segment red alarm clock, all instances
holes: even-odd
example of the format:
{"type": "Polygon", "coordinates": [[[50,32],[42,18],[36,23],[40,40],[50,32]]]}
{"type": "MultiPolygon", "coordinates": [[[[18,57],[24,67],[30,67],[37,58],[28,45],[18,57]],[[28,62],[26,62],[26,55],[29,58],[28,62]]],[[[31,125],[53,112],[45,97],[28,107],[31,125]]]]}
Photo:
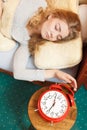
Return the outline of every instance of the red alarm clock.
{"type": "Polygon", "coordinates": [[[70,106],[74,105],[74,93],[73,91],[68,84],[54,84],[50,86],[49,85],[49,89],[42,93],[39,98],[38,101],[38,107],[39,113],[41,116],[43,118],[48,121],[53,122],[58,122],[64,119],[67,115],[69,111],[70,106]]]}

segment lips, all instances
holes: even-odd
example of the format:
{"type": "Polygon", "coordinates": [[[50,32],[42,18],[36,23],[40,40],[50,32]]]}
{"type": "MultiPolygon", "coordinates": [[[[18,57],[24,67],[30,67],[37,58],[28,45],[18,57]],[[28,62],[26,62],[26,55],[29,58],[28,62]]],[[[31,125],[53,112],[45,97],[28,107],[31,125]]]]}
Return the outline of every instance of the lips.
{"type": "Polygon", "coordinates": [[[50,36],[49,35],[47,31],[45,35],[48,40],[50,36]]]}

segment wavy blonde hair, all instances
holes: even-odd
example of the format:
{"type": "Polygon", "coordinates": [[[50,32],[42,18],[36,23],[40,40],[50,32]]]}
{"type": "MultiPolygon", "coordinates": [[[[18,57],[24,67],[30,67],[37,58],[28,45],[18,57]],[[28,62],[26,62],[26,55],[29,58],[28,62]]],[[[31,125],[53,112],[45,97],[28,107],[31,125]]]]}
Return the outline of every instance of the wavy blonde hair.
{"type": "MultiPolygon", "coordinates": [[[[81,25],[78,15],[75,13],[74,12],[61,9],[53,9],[45,8],[47,9],[39,8],[37,12],[35,14],[31,19],[29,19],[27,26],[26,26],[28,30],[37,29],[38,29],[39,26],[48,19],[48,18],[51,14],[55,19],[55,17],[60,19],[64,21],[64,19],[67,23],[69,27],[70,31],[69,35],[63,39],[61,40],[59,40],[53,43],[58,43],[58,41],[67,41],[78,37],[79,33],[81,30],[81,25]]],[[[33,34],[29,42],[29,45],[30,51],[33,55],[34,53],[34,49],[35,51],[36,46],[38,46],[42,44],[45,44],[43,43],[47,40],[42,39],[41,36],[41,35],[36,36],[36,34],[33,34]],[[37,38],[38,36],[38,40],[37,38]]]]}

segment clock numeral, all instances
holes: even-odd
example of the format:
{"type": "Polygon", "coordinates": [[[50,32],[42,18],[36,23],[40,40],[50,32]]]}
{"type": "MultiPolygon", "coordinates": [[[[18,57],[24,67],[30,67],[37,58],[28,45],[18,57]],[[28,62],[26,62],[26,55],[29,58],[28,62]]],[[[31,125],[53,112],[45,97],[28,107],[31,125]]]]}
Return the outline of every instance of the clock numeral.
{"type": "Polygon", "coordinates": [[[44,104],[42,105],[46,105],[46,102],[45,101],[40,103],[44,104]]]}
{"type": "Polygon", "coordinates": [[[53,95],[53,97],[56,97],[57,95],[56,91],[53,95]]]}
{"type": "Polygon", "coordinates": [[[54,116],[54,112],[51,112],[50,115],[52,118],[54,116]]]}
{"type": "Polygon", "coordinates": [[[67,105],[63,104],[60,106],[63,108],[67,108],[67,105]]]}
{"type": "Polygon", "coordinates": [[[60,100],[62,99],[62,95],[60,95],[56,98],[60,100]]]}
{"type": "Polygon", "coordinates": [[[48,109],[47,108],[47,106],[44,106],[44,110],[48,109]]]}
{"type": "Polygon", "coordinates": [[[49,114],[50,110],[48,110],[47,109],[46,114],[49,114]]]}
{"type": "Polygon", "coordinates": [[[44,96],[44,99],[42,100],[47,100],[49,98],[44,96]]]}
{"type": "Polygon", "coordinates": [[[48,98],[51,99],[52,97],[52,95],[49,95],[48,98]]]}
{"type": "Polygon", "coordinates": [[[60,113],[63,114],[64,112],[63,108],[62,110],[61,108],[60,113]]]}
{"type": "Polygon", "coordinates": [[[60,103],[62,103],[66,102],[64,99],[63,100],[62,99],[60,103]]]}
{"type": "Polygon", "coordinates": [[[54,114],[56,115],[54,116],[59,117],[59,113],[58,112],[54,114]]]}

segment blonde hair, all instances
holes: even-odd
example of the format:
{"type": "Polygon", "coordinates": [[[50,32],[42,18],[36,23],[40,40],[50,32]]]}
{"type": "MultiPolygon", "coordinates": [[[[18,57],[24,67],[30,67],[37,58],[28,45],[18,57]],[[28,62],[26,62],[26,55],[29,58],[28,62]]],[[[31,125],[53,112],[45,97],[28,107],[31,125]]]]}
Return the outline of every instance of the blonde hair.
{"type": "MultiPolygon", "coordinates": [[[[34,29],[38,29],[39,26],[48,19],[48,18],[51,14],[55,19],[55,17],[61,19],[61,20],[65,20],[67,23],[69,27],[70,32],[68,36],[63,39],[59,40],[60,41],[67,41],[78,37],[79,33],[81,30],[81,25],[78,15],[75,13],[74,12],[61,9],[53,9],[45,8],[47,9],[39,8],[37,12],[35,14],[28,22],[27,27],[26,25],[27,29],[31,30],[34,29]]],[[[36,45],[44,43],[45,42],[47,40],[43,40],[43,38],[42,41],[44,41],[44,42],[43,42],[41,42],[41,36],[41,35],[37,37],[40,39],[39,41],[38,39],[39,43],[35,43],[38,44],[36,45]]],[[[32,40],[30,42],[32,41],[33,43],[33,38],[35,41],[36,37],[34,34],[35,38],[34,39],[32,35],[32,40]]],[[[58,41],[54,42],[57,43],[58,43],[58,41]]],[[[32,48],[30,45],[29,48],[32,48]]]]}

